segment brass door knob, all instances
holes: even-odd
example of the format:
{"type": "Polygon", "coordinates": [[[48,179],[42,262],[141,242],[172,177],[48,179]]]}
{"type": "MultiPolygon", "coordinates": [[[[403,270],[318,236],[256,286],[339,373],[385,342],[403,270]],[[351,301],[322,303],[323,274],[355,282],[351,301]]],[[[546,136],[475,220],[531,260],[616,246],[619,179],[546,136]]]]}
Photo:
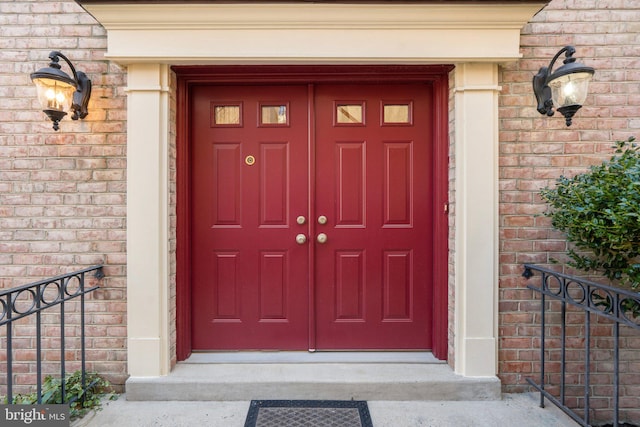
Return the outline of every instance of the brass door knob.
{"type": "Polygon", "coordinates": [[[317,242],[322,244],[326,243],[328,238],[326,234],[325,233],[321,233],[317,235],[317,242]]]}
{"type": "Polygon", "coordinates": [[[307,242],[307,238],[305,234],[298,234],[296,237],[296,242],[300,245],[304,244],[307,242]]]}

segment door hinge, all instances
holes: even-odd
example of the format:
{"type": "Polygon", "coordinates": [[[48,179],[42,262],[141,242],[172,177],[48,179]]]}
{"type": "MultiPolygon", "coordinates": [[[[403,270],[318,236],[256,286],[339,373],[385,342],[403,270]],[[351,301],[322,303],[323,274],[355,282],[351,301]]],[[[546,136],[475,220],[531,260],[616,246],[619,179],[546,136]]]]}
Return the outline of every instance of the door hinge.
{"type": "Polygon", "coordinates": [[[443,210],[445,214],[449,212],[449,204],[447,203],[445,203],[443,207],[443,210]]]}

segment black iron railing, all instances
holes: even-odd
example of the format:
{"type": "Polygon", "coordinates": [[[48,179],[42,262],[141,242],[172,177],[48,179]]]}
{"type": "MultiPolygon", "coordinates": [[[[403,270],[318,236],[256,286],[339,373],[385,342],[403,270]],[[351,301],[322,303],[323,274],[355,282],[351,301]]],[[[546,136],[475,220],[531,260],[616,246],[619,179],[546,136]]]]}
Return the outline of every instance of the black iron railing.
{"type": "Polygon", "coordinates": [[[92,271],[95,278],[100,279],[104,276],[101,264],[91,267],[0,292],[0,327],[6,325],[6,364],[7,386],[7,403],[11,403],[13,399],[13,327],[15,322],[28,316],[35,315],[35,321],[37,388],[37,403],[42,403],[42,356],[43,352],[42,343],[42,313],[59,305],[60,351],[61,396],[64,403],[66,394],[65,389],[65,309],[68,302],[79,298],[80,308],[80,350],[82,381],[82,387],[86,390],[85,319],[85,295],[97,289],[99,286],[86,287],[85,276],[92,271]]]}
{"type": "Polygon", "coordinates": [[[540,337],[541,371],[539,384],[529,378],[527,382],[541,393],[540,407],[544,407],[545,397],[582,426],[590,426],[591,370],[591,325],[594,315],[612,321],[613,333],[613,418],[613,427],[619,427],[620,401],[620,326],[625,325],[640,331],[640,293],[607,286],[533,265],[525,264],[524,277],[530,279],[536,272],[541,274],[539,287],[531,284],[527,287],[541,294],[540,337]],[[584,314],[584,353],[581,359],[584,364],[584,377],[583,416],[578,415],[579,408],[575,410],[566,406],[567,346],[566,320],[568,307],[573,307],[584,314]],[[545,363],[547,331],[545,323],[545,314],[549,314],[549,301],[558,301],[560,305],[560,384],[545,384],[545,363]],[[555,396],[544,388],[548,386],[557,386],[559,396],[555,396]]]}

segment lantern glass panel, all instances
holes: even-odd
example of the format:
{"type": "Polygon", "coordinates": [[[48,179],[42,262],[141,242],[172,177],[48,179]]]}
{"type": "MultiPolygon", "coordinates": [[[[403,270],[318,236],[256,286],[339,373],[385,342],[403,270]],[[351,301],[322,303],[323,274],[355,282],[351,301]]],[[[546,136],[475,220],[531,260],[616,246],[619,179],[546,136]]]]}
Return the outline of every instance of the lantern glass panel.
{"type": "Polygon", "coordinates": [[[70,109],[72,102],[74,93],[76,89],[73,85],[55,79],[41,78],[37,78],[33,80],[35,85],[36,85],[38,98],[43,110],[50,110],[66,112],[70,109]]]}
{"type": "Polygon", "coordinates": [[[589,84],[592,78],[592,74],[585,72],[566,74],[548,82],[548,86],[551,87],[553,104],[558,108],[573,105],[582,105],[587,97],[589,84]]]}

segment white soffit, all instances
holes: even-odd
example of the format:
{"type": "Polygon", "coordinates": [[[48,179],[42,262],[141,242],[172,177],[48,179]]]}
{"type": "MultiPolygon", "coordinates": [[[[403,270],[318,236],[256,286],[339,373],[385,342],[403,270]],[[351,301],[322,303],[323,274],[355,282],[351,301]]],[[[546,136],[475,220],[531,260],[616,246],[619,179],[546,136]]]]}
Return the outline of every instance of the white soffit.
{"type": "Polygon", "coordinates": [[[146,62],[173,64],[268,64],[323,63],[328,64],[371,63],[448,63],[472,61],[511,61],[519,58],[520,30],[547,2],[536,3],[498,4],[323,4],[313,3],[291,4],[103,4],[84,3],[85,7],[108,31],[108,57],[124,64],[146,62]]]}

